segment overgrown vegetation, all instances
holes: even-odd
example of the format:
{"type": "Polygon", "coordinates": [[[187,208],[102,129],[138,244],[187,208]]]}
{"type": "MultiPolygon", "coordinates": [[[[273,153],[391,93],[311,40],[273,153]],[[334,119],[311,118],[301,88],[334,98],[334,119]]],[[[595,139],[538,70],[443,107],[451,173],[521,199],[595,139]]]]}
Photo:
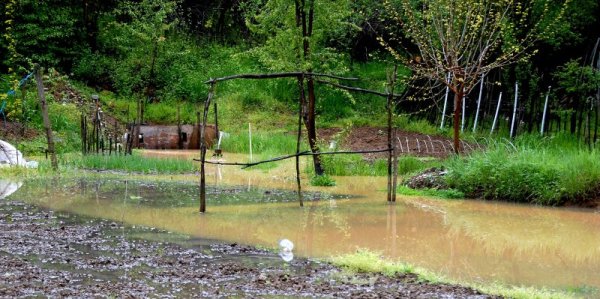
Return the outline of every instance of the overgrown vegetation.
{"type": "Polygon", "coordinates": [[[467,157],[459,157],[449,161],[447,165],[449,170],[448,181],[450,186],[463,192],[469,197],[480,197],[486,199],[495,199],[549,205],[561,205],[568,202],[573,203],[582,203],[596,196],[600,190],[600,156],[597,150],[583,150],[578,143],[565,134],[541,139],[537,136],[525,135],[518,138],[513,142],[501,142],[489,144],[485,151],[475,153],[467,157]]]}

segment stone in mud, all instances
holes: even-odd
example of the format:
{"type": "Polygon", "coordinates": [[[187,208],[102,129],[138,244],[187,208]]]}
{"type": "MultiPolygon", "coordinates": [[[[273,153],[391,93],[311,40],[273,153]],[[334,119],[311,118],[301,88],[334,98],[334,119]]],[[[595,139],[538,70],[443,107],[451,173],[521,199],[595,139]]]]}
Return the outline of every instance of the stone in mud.
{"type": "Polygon", "coordinates": [[[419,174],[410,178],[406,184],[409,187],[413,189],[423,189],[427,188],[434,189],[447,189],[448,187],[445,181],[444,177],[448,172],[443,168],[438,168],[434,167],[426,170],[419,174]]]}

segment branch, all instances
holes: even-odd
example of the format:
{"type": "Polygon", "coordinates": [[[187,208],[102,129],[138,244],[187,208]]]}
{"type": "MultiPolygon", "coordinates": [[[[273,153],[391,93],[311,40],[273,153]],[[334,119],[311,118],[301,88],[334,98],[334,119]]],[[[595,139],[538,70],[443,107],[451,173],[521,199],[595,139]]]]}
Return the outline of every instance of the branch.
{"type": "MultiPolygon", "coordinates": [[[[300,156],[326,155],[343,154],[349,154],[372,153],[387,152],[393,150],[390,148],[386,149],[375,150],[353,151],[347,151],[325,152],[319,152],[313,153],[309,151],[305,151],[294,154],[286,155],[265,160],[249,163],[226,162],[204,161],[204,163],[215,165],[239,166],[243,166],[242,169],[248,168],[254,166],[261,164],[283,160],[300,156]]],[[[202,159],[194,159],[192,160],[202,162],[202,159]]]]}
{"type": "Polygon", "coordinates": [[[360,79],[356,78],[349,78],[326,74],[306,72],[281,72],[283,73],[260,74],[240,74],[207,80],[203,83],[207,84],[230,80],[235,79],[259,79],[282,78],[303,76],[311,77],[309,76],[320,77],[325,77],[334,79],[345,80],[350,80],[355,81],[360,79]]]}
{"type": "MultiPolygon", "coordinates": [[[[351,91],[360,92],[364,93],[377,95],[383,97],[387,97],[388,95],[387,93],[370,90],[356,87],[352,87],[338,84],[330,81],[316,79],[317,82],[327,84],[335,87],[338,88],[351,91]]],[[[400,98],[404,96],[397,94],[393,94],[394,99],[395,98],[400,98]]]]}

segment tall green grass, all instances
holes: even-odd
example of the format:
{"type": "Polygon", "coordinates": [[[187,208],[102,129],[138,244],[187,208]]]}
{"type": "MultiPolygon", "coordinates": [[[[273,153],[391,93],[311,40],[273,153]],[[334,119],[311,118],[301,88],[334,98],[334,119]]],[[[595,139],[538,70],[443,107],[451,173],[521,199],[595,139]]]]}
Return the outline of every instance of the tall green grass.
{"type": "Polygon", "coordinates": [[[158,158],[146,157],[135,153],[132,155],[125,156],[117,155],[110,156],[106,155],[89,155],[85,156],[77,155],[72,155],[64,158],[64,164],[68,167],[91,170],[106,171],[110,170],[128,172],[151,174],[164,174],[187,173],[195,172],[198,168],[193,161],[189,160],[162,158],[158,158]]]}
{"type": "Polygon", "coordinates": [[[560,205],[567,202],[582,203],[597,195],[600,190],[600,151],[581,149],[576,140],[560,135],[554,137],[542,138],[524,135],[511,142],[507,140],[498,142],[489,142],[487,151],[477,152],[467,157],[456,158],[448,161],[449,173],[447,179],[450,187],[458,189],[470,197],[480,197],[486,199],[495,199],[519,202],[525,202],[546,205],[560,205]]]}

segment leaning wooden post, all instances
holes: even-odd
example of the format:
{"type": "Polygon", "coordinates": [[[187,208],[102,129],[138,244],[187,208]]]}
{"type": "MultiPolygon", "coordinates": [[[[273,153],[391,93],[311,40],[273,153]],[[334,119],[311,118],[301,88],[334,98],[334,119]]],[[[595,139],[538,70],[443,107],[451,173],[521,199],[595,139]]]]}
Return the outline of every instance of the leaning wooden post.
{"type": "Polygon", "coordinates": [[[502,92],[499,93],[498,101],[497,105],[493,122],[490,133],[490,135],[492,134],[495,128],[497,121],[501,104],[502,96],[502,92]]]}
{"type": "Polygon", "coordinates": [[[304,84],[304,75],[298,76],[299,94],[298,119],[297,144],[295,161],[296,165],[296,174],[297,190],[298,200],[301,208],[303,205],[303,197],[301,191],[301,184],[299,160],[300,158],[299,154],[300,154],[301,137],[302,127],[302,112],[304,105],[305,101],[304,84]]]}
{"type": "Polygon", "coordinates": [[[200,145],[201,153],[200,186],[200,212],[203,213],[206,211],[206,192],[205,171],[206,147],[205,134],[205,130],[207,123],[208,114],[211,100],[214,95],[214,91],[216,82],[211,80],[210,87],[207,99],[204,106],[202,125],[200,129],[200,145]]]}
{"type": "Polygon", "coordinates": [[[512,118],[510,130],[510,138],[513,138],[514,134],[515,125],[516,115],[518,103],[518,83],[515,83],[515,91],[514,104],[512,118]]]}
{"type": "Polygon", "coordinates": [[[35,77],[37,85],[38,94],[40,101],[42,113],[43,122],[46,133],[48,147],[47,150],[51,157],[51,164],[54,171],[58,171],[58,165],[53,138],[51,125],[48,114],[48,109],[46,100],[44,90],[42,75],[42,69],[38,67],[35,74],[35,77]]]}
{"type": "Polygon", "coordinates": [[[394,154],[392,134],[392,120],[393,100],[394,96],[393,94],[393,90],[396,78],[397,66],[395,66],[393,73],[388,79],[388,83],[387,108],[387,122],[388,126],[387,130],[388,140],[388,181],[387,188],[388,186],[387,202],[395,202],[395,198],[392,196],[394,187],[393,184],[393,167],[392,167],[394,159],[393,158],[394,154]]]}
{"type": "MultiPolygon", "coordinates": [[[[391,148],[393,169],[392,186],[392,202],[396,202],[397,175],[398,177],[398,154],[395,150],[396,130],[396,128],[392,128],[392,146],[391,148]]],[[[397,78],[397,65],[395,65],[392,81],[390,92],[392,99],[392,113],[395,106],[394,103],[394,88],[397,78]]]]}
{"type": "MultiPolygon", "coordinates": [[[[447,85],[446,87],[444,99],[444,104],[443,108],[441,121],[440,130],[443,130],[444,126],[445,117],[447,108],[447,104],[449,91],[449,86],[447,85]]],[[[450,73],[448,73],[446,81],[448,85],[450,82],[450,73]]]]}
{"type": "Polygon", "coordinates": [[[483,73],[481,76],[481,77],[479,94],[477,104],[477,108],[474,122],[473,129],[473,133],[477,132],[476,131],[478,120],[481,102],[482,98],[484,82],[485,77],[483,73]]]}
{"type": "Polygon", "coordinates": [[[544,107],[542,119],[540,130],[540,134],[543,135],[544,133],[546,116],[548,104],[549,96],[551,90],[551,86],[548,86],[548,90],[545,98],[545,102],[544,107]]]}

